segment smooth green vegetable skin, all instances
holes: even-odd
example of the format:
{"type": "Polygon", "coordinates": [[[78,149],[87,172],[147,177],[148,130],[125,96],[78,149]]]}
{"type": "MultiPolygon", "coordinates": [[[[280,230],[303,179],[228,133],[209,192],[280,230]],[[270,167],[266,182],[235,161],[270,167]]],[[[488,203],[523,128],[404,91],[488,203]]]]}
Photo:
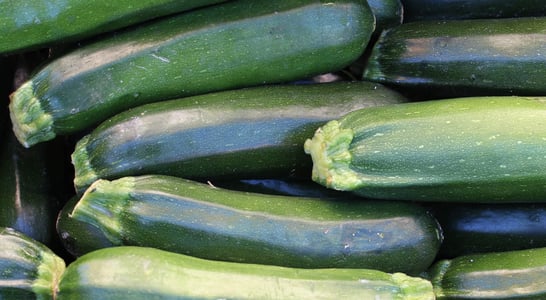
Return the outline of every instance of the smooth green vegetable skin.
{"type": "Polygon", "coordinates": [[[446,21],[410,22],[385,31],[374,46],[363,76],[367,80],[383,83],[401,88],[421,91],[421,95],[433,92],[439,97],[448,97],[486,95],[543,95],[546,91],[546,42],[546,17],[540,18],[516,18],[446,21]],[[423,93],[424,88],[428,93],[423,93]]]}
{"type": "Polygon", "coordinates": [[[429,275],[432,282],[437,299],[544,299],[546,295],[546,248],[536,248],[532,249],[504,252],[496,252],[472,255],[462,256],[449,260],[443,260],[436,263],[429,271],[429,275]]]}
{"type": "Polygon", "coordinates": [[[435,299],[430,282],[420,278],[407,276],[401,273],[390,274],[373,270],[351,269],[297,269],[258,265],[210,261],[151,248],[135,247],[116,247],[96,251],[79,258],[68,267],[60,282],[56,299],[178,299],[371,299],[415,299],[424,300],[435,299]]]}
{"type": "Polygon", "coordinates": [[[283,1],[253,0],[242,0],[223,3],[181,14],[141,26],[85,46],[63,56],[45,66],[13,94],[10,109],[15,131],[22,144],[29,146],[53,138],[58,134],[70,134],[88,128],[123,110],[145,103],[234,88],[295,80],[327,72],[340,70],[358,58],[364,50],[374,29],[374,18],[365,0],[343,0],[331,2],[312,0],[283,1]]]}
{"type": "MultiPolygon", "coordinates": [[[[341,268],[369,268],[390,272],[419,273],[428,267],[434,259],[442,239],[441,232],[436,220],[423,209],[410,203],[361,201],[353,199],[331,201],[312,198],[266,195],[227,190],[175,177],[151,175],[138,177],[126,177],[113,181],[99,180],[90,187],[68,215],[72,219],[98,228],[113,246],[126,245],[147,246],[209,259],[310,268],[334,267],[341,268]]],[[[78,243],[79,231],[68,232],[61,229],[61,236],[74,238],[73,243],[78,243]]]]}
{"type": "Polygon", "coordinates": [[[340,119],[331,121],[317,131],[312,139],[307,140],[304,147],[313,159],[313,180],[331,188],[355,192],[360,195],[373,198],[428,201],[472,202],[543,202],[546,198],[546,98],[508,97],[474,97],[417,102],[370,108],[350,113],[340,119]]]}
{"type": "Polygon", "coordinates": [[[404,9],[400,0],[368,0],[368,3],[373,14],[374,14],[376,21],[376,32],[380,32],[385,29],[400,25],[403,21],[403,17],[404,9]]]}
{"type": "Polygon", "coordinates": [[[113,179],[125,176],[149,174],[175,175],[179,177],[210,180],[221,177],[230,179],[275,176],[308,176],[312,165],[310,158],[301,150],[306,138],[319,126],[346,113],[361,108],[399,103],[406,101],[401,95],[378,84],[366,82],[339,82],[334,83],[299,85],[273,85],[226,91],[144,105],[119,114],[104,122],[78,142],[72,156],[75,171],[74,184],[80,194],[98,178],[113,179]]]}
{"type": "Polygon", "coordinates": [[[0,227],[0,299],[52,299],[56,285],[61,275],[65,269],[65,265],[64,261],[44,245],[11,228],[4,227],[0,227]]]}
{"type": "Polygon", "coordinates": [[[438,20],[463,19],[500,18],[543,16],[546,12],[546,7],[542,0],[518,0],[514,1],[496,0],[402,0],[404,8],[404,21],[411,22],[421,20],[438,20]]]}
{"type": "Polygon", "coordinates": [[[75,0],[35,0],[33,1],[0,1],[0,49],[1,54],[21,52],[52,45],[66,43],[148,20],[158,17],[224,1],[219,0],[188,0],[180,1],[172,0],[114,1],[92,1],[94,2],[75,0]]]}

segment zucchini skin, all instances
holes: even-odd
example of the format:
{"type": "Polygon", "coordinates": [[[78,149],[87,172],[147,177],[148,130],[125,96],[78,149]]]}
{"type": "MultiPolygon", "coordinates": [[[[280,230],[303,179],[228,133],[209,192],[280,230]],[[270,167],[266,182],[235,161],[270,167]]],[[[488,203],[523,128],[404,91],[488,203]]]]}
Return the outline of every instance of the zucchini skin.
{"type": "Polygon", "coordinates": [[[388,28],[394,27],[400,25],[403,21],[404,9],[400,0],[368,0],[368,3],[373,14],[374,14],[376,20],[376,24],[375,33],[380,32],[388,28]]]}
{"type": "Polygon", "coordinates": [[[222,178],[235,178],[305,176],[310,172],[312,163],[308,156],[304,154],[301,148],[305,140],[319,126],[350,111],[361,108],[398,103],[406,101],[401,95],[378,84],[366,82],[336,82],[332,83],[297,85],[276,85],[255,87],[214,93],[143,105],[119,114],[102,123],[78,142],[72,155],[72,161],[75,169],[74,184],[79,195],[98,178],[113,179],[125,176],[152,174],[162,174],[202,180],[222,178]]]}
{"type": "Polygon", "coordinates": [[[65,265],[64,261],[46,246],[11,228],[5,227],[0,227],[0,299],[53,299],[54,291],[58,281],[65,269],[65,265]]]}
{"type": "MultiPolygon", "coordinates": [[[[249,193],[228,190],[176,177],[157,175],[126,177],[114,181],[98,180],[85,193],[71,211],[63,214],[69,218],[99,229],[112,246],[128,245],[152,247],[208,259],[307,268],[366,268],[384,271],[417,274],[429,267],[436,255],[442,239],[441,230],[436,221],[427,211],[416,205],[402,202],[378,202],[358,201],[354,199],[334,200],[249,193]]],[[[62,237],[74,237],[72,243],[78,243],[78,231],[69,232],[59,227],[62,237]]]]}
{"type": "Polygon", "coordinates": [[[22,143],[28,147],[39,142],[52,139],[59,134],[69,134],[87,129],[115,114],[134,106],[157,101],[249,86],[290,81],[341,69],[357,59],[366,47],[374,28],[374,17],[365,0],[343,0],[326,3],[314,0],[281,1],[243,0],[231,1],[163,19],[108,37],[64,55],[45,66],[13,94],[10,109],[15,131],[22,143]]]}
{"type": "Polygon", "coordinates": [[[441,205],[432,205],[433,214],[441,225],[443,231],[444,239],[438,256],[444,258],[453,258],[459,256],[478,253],[508,251],[532,248],[546,247],[546,206],[542,204],[460,204],[450,204],[441,205]]]}
{"type": "Polygon", "coordinates": [[[472,97],[405,103],[365,109],[352,112],[319,128],[313,137],[305,142],[304,149],[313,159],[312,179],[330,188],[352,192],[365,197],[387,199],[424,201],[490,203],[533,202],[541,203],[546,199],[546,173],[545,142],[541,137],[546,136],[546,98],[505,96],[507,97],[472,97]]]}
{"type": "Polygon", "coordinates": [[[4,1],[0,2],[0,48],[0,54],[11,54],[25,52],[42,47],[71,42],[128,26],[163,16],[221,2],[222,0],[188,1],[158,0],[130,1],[93,1],[92,5],[88,1],[72,0],[68,2],[56,0],[52,1],[40,0],[30,1],[4,1]]]}
{"type": "Polygon", "coordinates": [[[402,0],[404,9],[404,21],[409,22],[424,20],[440,20],[473,19],[497,18],[538,17],[546,15],[546,8],[543,1],[539,0],[519,0],[515,1],[495,0],[402,0]]]}
{"type": "Polygon", "coordinates": [[[81,257],[69,265],[60,282],[56,299],[172,299],[379,299],[435,299],[430,282],[419,277],[410,277],[400,273],[390,274],[374,270],[348,269],[298,269],[259,265],[211,261],[151,248],[123,246],[98,250],[81,257]]]}
{"type": "Polygon", "coordinates": [[[494,252],[462,256],[449,260],[441,260],[434,264],[429,271],[428,275],[433,285],[435,294],[437,299],[544,299],[546,295],[546,248],[535,248],[531,249],[502,252],[494,252]]]}
{"type": "Polygon", "coordinates": [[[543,42],[546,38],[546,17],[538,18],[515,18],[410,22],[383,32],[374,46],[363,75],[364,79],[385,84],[419,97],[443,98],[469,96],[514,95],[544,95],[546,88],[543,78],[546,78],[546,46],[543,42]]]}
{"type": "Polygon", "coordinates": [[[62,206],[60,184],[66,184],[62,179],[67,178],[61,169],[63,159],[66,160],[66,152],[59,148],[62,146],[57,143],[38,145],[32,149],[26,149],[19,143],[12,132],[8,131],[3,138],[0,150],[0,195],[0,226],[12,228],[52,248],[58,241],[55,229],[55,219],[62,206]]]}

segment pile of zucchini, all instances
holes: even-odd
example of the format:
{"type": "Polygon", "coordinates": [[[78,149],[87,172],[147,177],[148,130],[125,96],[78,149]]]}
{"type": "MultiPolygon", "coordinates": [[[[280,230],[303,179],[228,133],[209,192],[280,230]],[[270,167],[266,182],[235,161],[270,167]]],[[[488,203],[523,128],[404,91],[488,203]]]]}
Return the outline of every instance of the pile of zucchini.
{"type": "Polygon", "coordinates": [[[535,299],[546,299],[546,9],[542,1],[458,0],[317,0],[101,1],[34,1],[0,1],[0,194],[0,299],[535,299]]]}

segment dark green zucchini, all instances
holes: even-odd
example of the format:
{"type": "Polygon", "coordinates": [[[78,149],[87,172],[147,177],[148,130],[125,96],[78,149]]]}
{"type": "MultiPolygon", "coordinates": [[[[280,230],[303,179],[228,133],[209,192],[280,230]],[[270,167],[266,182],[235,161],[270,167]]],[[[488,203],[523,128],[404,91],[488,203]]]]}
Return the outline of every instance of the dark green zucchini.
{"type": "Polygon", "coordinates": [[[269,194],[291,196],[295,196],[338,199],[339,198],[347,198],[351,195],[345,192],[329,189],[307,178],[271,178],[249,179],[234,180],[214,181],[214,186],[233,190],[269,194]]]}
{"type": "MultiPolygon", "coordinates": [[[[67,154],[59,150],[59,145],[56,143],[40,145],[32,149],[27,149],[20,145],[12,132],[8,132],[3,138],[0,151],[0,226],[11,227],[44,244],[51,248],[53,244],[58,241],[55,229],[55,219],[62,206],[60,197],[61,189],[58,185],[67,182],[62,180],[63,170],[59,170],[64,166],[60,155],[56,155],[53,151],[59,151],[58,154],[67,154]]],[[[67,163],[65,158],[64,163],[67,163]]]]}
{"type": "Polygon", "coordinates": [[[542,204],[519,204],[455,204],[433,205],[432,209],[444,232],[444,240],[440,249],[439,256],[443,258],[451,258],[464,255],[478,253],[507,251],[542,247],[546,247],[546,206],[542,204]]]}
{"type": "MultiPolygon", "coordinates": [[[[65,211],[62,215],[86,225],[79,228],[92,227],[98,228],[104,237],[98,239],[98,245],[87,250],[77,245],[71,248],[88,252],[99,248],[105,239],[110,241],[111,246],[130,245],[152,247],[208,259],[307,268],[367,268],[390,272],[417,274],[429,267],[436,255],[442,239],[441,230],[436,221],[427,211],[412,203],[377,201],[358,201],[354,199],[334,200],[249,193],[218,188],[211,185],[163,175],[149,175],[137,177],[125,177],[114,181],[98,180],[86,192],[70,211],[65,211]]],[[[70,243],[78,243],[80,232],[76,226],[70,226],[75,230],[71,232],[62,227],[58,228],[61,237],[74,239],[70,243]]],[[[86,245],[94,241],[85,240],[86,245]]]]}
{"type": "Polygon", "coordinates": [[[121,113],[104,122],[78,142],[72,156],[75,173],[74,183],[79,194],[98,178],[113,179],[125,176],[152,174],[173,175],[186,178],[209,180],[220,178],[242,178],[300,176],[308,177],[313,162],[301,150],[305,140],[319,126],[350,111],[361,108],[398,103],[406,101],[401,95],[377,84],[366,82],[338,82],[320,84],[263,86],[215,93],[144,105],[121,113]]]}
{"type": "Polygon", "coordinates": [[[357,59],[366,47],[374,28],[374,18],[366,0],[341,0],[328,3],[314,0],[280,1],[258,0],[241,0],[226,2],[153,22],[110,36],[66,54],[46,65],[13,94],[10,106],[14,129],[22,144],[28,146],[54,138],[57,134],[70,134],[84,130],[124,110],[141,104],[216,91],[263,84],[291,81],[327,72],[338,71],[357,59]]]}
{"type": "Polygon", "coordinates": [[[440,20],[463,19],[507,18],[528,17],[537,16],[537,17],[546,15],[546,6],[543,0],[514,0],[510,1],[502,0],[401,0],[404,8],[404,22],[410,22],[424,20],[440,20]]]}
{"type": "Polygon", "coordinates": [[[546,91],[546,17],[539,18],[518,18],[409,22],[385,31],[374,46],[363,75],[364,79],[386,84],[419,98],[438,98],[468,96],[513,95],[544,95],[546,91]]]}
{"type": "Polygon", "coordinates": [[[462,202],[545,202],[546,195],[546,97],[473,97],[415,102],[363,109],[350,113],[319,128],[313,137],[305,142],[304,149],[313,159],[312,179],[330,188],[354,192],[362,196],[372,198],[404,200],[462,202]]]}
{"type": "Polygon", "coordinates": [[[406,299],[433,300],[434,296],[430,282],[421,278],[408,276],[401,273],[390,274],[374,270],[358,269],[298,269],[259,265],[211,261],[150,248],[125,246],[98,250],[81,257],[68,266],[58,286],[57,300],[72,299],[84,300],[89,299],[225,299],[298,299],[406,299]]]}
{"type": "Polygon", "coordinates": [[[0,299],[55,299],[54,294],[56,286],[65,269],[65,264],[63,260],[52,251],[44,245],[13,229],[0,226],[0,299]]]}
{"type": "Polygon", "coordinates": [[[404,11],[401,0],[367,0],[371,10],[376,20],[376,26],[375,31],[379,33],[384,30],[402,24],[404,11]]]}
{"type": "Polygon", "coordinates": [[[442,260],[438,262],[429,270],[428,274],[433,285],[436,298],[440,300],[449,299],[546,299],[546,248],[531,249],[503,252],[495,252],[462,256],[449,260],[442,260]]]}
{"type": "Polygon", "coordinates": [[[225,1],[225,0],[195,0],[178,1],[174,0],[108,1],[87,1],[75,0],[67,1],[36,0],[32,1],[0,1],[0,50],[1,54],[29,51],[37,48],[72,42],[117,29],[167,15],[225,1]]]}

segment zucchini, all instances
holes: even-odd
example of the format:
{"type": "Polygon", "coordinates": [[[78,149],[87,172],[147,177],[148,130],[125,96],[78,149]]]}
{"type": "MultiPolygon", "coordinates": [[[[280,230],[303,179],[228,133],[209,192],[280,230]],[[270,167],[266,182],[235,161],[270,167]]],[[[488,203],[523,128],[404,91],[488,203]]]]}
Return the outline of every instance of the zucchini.
{"type": "Polygon", "coordinates": [[[374,28],[374,18],[365,0],[344,0],[325,2],[313,0],[281,1],[255,0],[230,1],[152,22],[107,37],[66,54],[46,65],[12,95],[10,110],[15,132],[23,145],[28,146],[51,139],[60,134],[70,134],[86,130],[113,115],[134,106],[157,101],[242,87],[295,80],[327,72],[340,70],[358,58],[366,47],[374,28]]]}
{"type": "Polygon", "coordinates": [[[319,128],[313,136],[304,143],[305,152],[311,155],[313,162],[312,180],[331,188],[353,192],[364,197],[386,199],[428,201],[471,202],[544,202],[546,198],[546,155],[546,97],[500,97],[473,97],[404,103],[364,109],[352,112],[319,128]]]}
{"type": "Polygon", "coordinates": [[[546,91],[546,43],[546,17],[539,18],[515,18],[409,22],[385,31],[374,45],[363,75],[364,79],[385,84],[420,98],[441,98],[471,96],[512,95],[544,95],[546,91]]]}
{"type": "Polygon", "coordinates": [[[388,28],[394,27],[402,24],[403,18],[403,12],[404,10],[402,5],[401,0],[368,0],[368,3],[372,12],[375,17],[376,21],[376,25],[375,32],[379,33],[384,30],[388,28]]]}
{"type": "Polygon", "coordinates": [[[463,19],[507,18],[528,17],[536,16],[538,17],[546,15],[546,7],[543,0],[519,0],[515,1],[497,0],[402,0],[404,9],[404,21],[409,22],[424,20],[440,20],[463,19]]]}
{"type": "Polygon", "coordinates": [[[4,227],[0,227],[0,299],[54,299],[53,294],[58,281],[65,269],[65,264],[63,260],[52,251],[44,245],[11,228],[4,227]]]}
{"type": "Polygon", "coordinates": [[[119,1],[95,1],[91,4],[87,1],[75,0],[67,1],[35,0],[30,2],[26,1],[0,1],[0,37],[0,54],[23,52],[43,47],[72,42],[131,25],[178,12],[189,10],[198,7],[221,2],[226,0],[182,1],[169,0],[119,1]]]}
{"type": "Polygon", "coordinates": [[[438,300],[445,299],[544,299],[546,295],[546,248],[536,248],[531,249],[503,252],[495,252],[462,256],[449,260],[442,260],[438,262],[429,270],[428,274],[433,285],[435,294],[438,300]]]}
{"type": "Polygon", "coordinates": [[[377,84],[366,82],[338,82],[320,84],[263,86],[219,92],[144,105],[121,113],[104,122],[78,142],[72,155],[72,160],[75,171],[74,184],[79,195],[98,178],[111,179],[127,176],[150,174],[163,174],[201,180],[210,180],[220,178],[235,178],[305,176],[311,171],[312,162],[301,150],[304,141],[317,127],[329,120],[356,109],[398,103],[406,100],[401,95],[377,84]]]}
{"type": "Polygon", "coordinates": [[[98,250],[81,257],[68,266],[58,286],[57,300],[72,299],[240,299],[401,299],[417,299],[422,300],[435,299],[430,282],[421,278],[408,276],[401,273],[390,274],[374,270],[358,269],[298,269],[248,264],[211,261],[150,248],[125,246],[98,250]]]}
{"type": "Polygon", "coordinates": [[[246,179],[236,180],[214,181],[214,186],[229,189],[250,192],[269,194],[291,196],[297,196],[321,198],[330,198],[334,199],[343,198],[347,198],[351,195],[347,193],[326,188],[323,186],[312,181],[308,178],[264,178],[262,179],[246,179]]]}
{"type": "MultiPolygon", "coordinates": [[[[416,274],[428,268],[436,256],[442,239],[441,230],[436,221],[427,211],[416,205],[402,202],[339,200],[257,194],[228,190],[180,178],[160,175],[150,175],[135,177],[125,177],[114,181],[98,180],[85,193],[70,211],[63,213],[68,219],[86,224],[78,228],[97,227],[105,238],[98,238],[100,244],[106,239],[114,246],[127,245],[152,247],[208,259],[307,268],[367,268],[390,272],[400,272],[416,274]]],[[[88,245],[95,242],[80,238],[79,230],[69,231],[58,227],[61,237],[72,238],[73,244],[81,240],[88,245]]],[[[94,251],[101,245],[90,248],[86,252],[94,251]]],[[[87,250],[75,245],[77,249],[87,250]]]]}
{"type": "Polygon", "coordinates": [[[58,241],[55,229],[55,218],[62,206],[60,198],[61,192],[57,185],[62,184],[62,174],[59,169],[62,161],[58,159],[60,155],[56,155],[54,151],[60,154],[65,152],[59,151],[59,145],[56,143],[40,145],[32,149],[27,149],[21,146],[13,134],[8,131],[3,139],[0,150],[0,199],[0,226],[12,228],[52,248],[53,244],[58,241]]]}
{"type": "Polygon", "coordinates": [[[507,251],[542,247],[546,247],[546,206],[542,204],[519,204],[449,204],[432,206],[433,211],[443,230],[444,240],[440,249],[439,257],[449,258],[476,253],[507,251]]]}

